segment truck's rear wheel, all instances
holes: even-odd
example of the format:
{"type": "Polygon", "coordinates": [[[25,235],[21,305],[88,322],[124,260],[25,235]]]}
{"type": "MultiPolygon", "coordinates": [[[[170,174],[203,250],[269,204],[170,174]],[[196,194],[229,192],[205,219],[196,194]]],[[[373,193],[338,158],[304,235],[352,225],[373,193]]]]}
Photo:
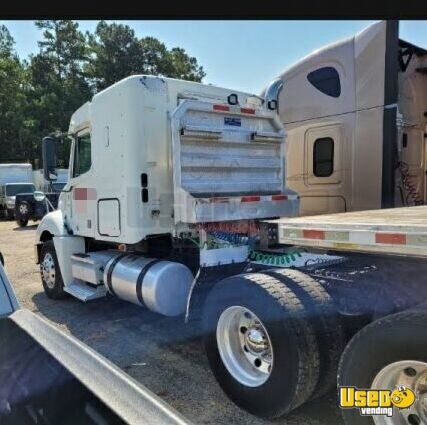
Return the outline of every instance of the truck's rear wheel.
{"type": "Polygon", "coordinates": [[[271,418],[283,415],[305,402],[310,396],[318,380],[319,370],[319,355],[314,331],[301,302],[291,289],[273,277],[259,273],[226,278],[215,286],[207,297],[203,319],[204,323],[205,348],[210,365],[215,376],[222,388],[237,405],[258,416],[271,418]]]}
{"type": "Polygon", "coordinates": [[[339,368],[338,379],[338,385],[356,387],[362,389],[388,389],[393,390],[402,385],[414,391],[417,397],[414,404],[408,409],[394,409],[393,417],[381,416],[367,417],[361,416],[357,409],[343,409],[342,413],[346,423],[352,425],[396,425],[400,424],[415,425],[427,423],[427,406],[426,402],[427,392],[427,312],[420,310],[412,310],[391,315],[380,319],[370,324],[354,336],[343,353],[339,368]]]}
{"type": "Polygon", "coordinates": [[[13,215],[12,214],[8,208],[5,208],[4,211],[4,216],[5,220],[11,220],[13,219],[13,215]]]}
{"type": "Polygon", "coordinates": [[[344,330],[333,300],[329,294],[319,282],[301,271],[292,269],[272,269],[265,272],[278,279],[294,291],[303,303],[316,334],[319,349],[320,361],[320,372],[319,381],[313,393],[313,397],[320,397],[335,387],[338,365],[345,343],[344,330]]]}
{"type": "Polygon", "coordinates": [[[56,299],[60,299],[65,297],[64,286],[53,241],[50,240],[43,243],[41,251],[40,266],[40,271],[43,287],[46,294],[49,298],[56,299]]]}

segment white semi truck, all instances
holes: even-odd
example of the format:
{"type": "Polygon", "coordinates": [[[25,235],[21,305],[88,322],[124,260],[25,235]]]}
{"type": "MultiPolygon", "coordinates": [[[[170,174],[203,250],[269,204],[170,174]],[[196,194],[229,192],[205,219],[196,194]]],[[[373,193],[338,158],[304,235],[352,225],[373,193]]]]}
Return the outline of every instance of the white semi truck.
{"type": "MultiPolygon", "coordinates": [[[[359,366],[350,355],[361,334],[346,348],[341,367],[341,382],[349,386],[355,376],[370,380],[369,359],[399,364],[381,385],[407,384],[420,389],[426,374],[425,344],[419,335],[425,313],[419,306],[427,295],[423,280],[427,250],[426,212],[421,206],[408,210],[380,211],[361,218],[334,216],[328,220],[342,224],[320,229],[309,219],[301,231],[290,228],[299,210],[299,196],[286,186],[284,131],[276,111],[280,86],[273,82],[262,97],[201,84],[148,76],[132,76],[101,92],[72,115],[69,131],[72,142],[69,181],[61,193],[58,210],[45,216],[37,229],[36,254],[46,295],[56,300],[70,294],[85,302],[109,294],[167,316],[185,316],[186,320],[201,318],[205,347],[210,366],[221,387],[236,404],[254,414],[270,418],[284,415],[312,398],[323,395],[336,385],[338,362],[347,342],[357,331],[373,333],[384,316],[395,328],[399,338],[388,338],[387,353],[396,353],[397,360],[375,348],[366,350],[367,361],[359,366]],[[416,336],[401,328],[396,313],[405,315],[402,324],[416,316],[416,336]],[[416,360],[406,379],[404,364],[416,360]],[[419,311],[399,313],[418,306],[419,311]]],[[[45,156],[53,155],[54,140],[44,139],[45,156]]],[[[418,404],[411,420],[423,418],[423,404],[418,404]]],[[[347,414],[348,423],[358,423],[356,417],[347,414]]]]}

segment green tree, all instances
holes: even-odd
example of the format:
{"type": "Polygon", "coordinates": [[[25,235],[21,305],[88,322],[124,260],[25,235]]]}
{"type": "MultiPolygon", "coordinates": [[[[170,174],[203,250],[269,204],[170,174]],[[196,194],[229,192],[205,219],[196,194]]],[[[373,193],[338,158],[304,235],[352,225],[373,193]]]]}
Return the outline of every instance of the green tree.
{"type": "Polygon", "coordinates": [[[82,76],[82,63],[87,60],[87,49],[85,36],[78,28],[78,23],[68,20],[36,21],[36,26],[43,31],[43,40],[38,42],[40,49],[40,55],[44,60],[48,61],[53,68],[52,71],[59,79],[82,76]]]}
{"type": "Polygon", "coordinates": [[[183,48],[176,47],[172,48],[168,54],[169,70],[168,68],[167,76],[175,78],[193,81],[200,82],[206,74],[201,66],[198,66],[197,59],[193,57],[188,56],[183,48]]]}
{"type": "MultiPolygon", "coordinates": [[[[100,21],[94,33],[82,34],[76,22],[67,20],[45,20],[35,22],[41,33],[41,38],[38,42],[39,52],[24,60],[20,59],[14,50],[14,41],[6,26],[0,25],[0,162],[26,161],[30,160],[34,163],[41,158],[41,139],[48,134],[67,131],[71,114],[92,97],[94,93],[132,74],[150,74],[197,81],[201,81],[205,75],[202,67],[198,65],[196,58],[191,57],[181,48],[168,49],[165,44],[153,37],[137,38],[133,29],[126,25],[100,21]]],[[[58,157],[63,166],[68,166],[69,148],[67,143],[59,144],[58,157]]]]}
{"type": "MultiPolygon", "coordinates": [[[[41,157],[41,146],[40,141],[42,137],[55,132],[67,131],[71,115],[77,108],[90,99],[92,95],[89,84],[83,71],[83,66],[88,57],[88,50],[85,36],[78,28],[78,24],[72,21],[59,20],[57,21],[37,21],[36,26],[43,31],[43,39],[37,43],[41,49],[39,53],[30,57],[29,70],[31,89],[29,114],[32,118],[32,123],[35,137],[38,142],[36,156],[41,157]]],[[[64,165],[68,165],[69,147],[67,142],[65,145],[59,145],[58,158],[64,165]]]]}
{"type": "Polygon", "coordinates": [[[153,37],[137,38],[134,31],[128,25],[112,23],[108,24],[104,21],[100,21],[94,34],[88,34],[90,58],[85,68],[86,73],[96,90],[101,90],[128,76],[135,74],[147,74],[186,79],[194,81],[201,81],[205,75],[202,67],[198,65],[196,58],[188,56],[183,48],[167,49],[166,45],[153,37]]]}
{"type": "Polygon", "coordinates": [[[123,78],[133,74],[143,69],[143,59],[141,46],[136,37],[133,29],[126,25],[113,23],[108,25],[105,21],[100,21],[97,26],[94,34],[87,34],[88,38],[88,44],[90,51],[90,58],[85,68],[86,74],[90,80],[95,90],[99,91],[113,84],[123,78]]]}
{"type": "Polygon", "coordinates": [[[14,40],[6,26],[2,25],[0,25],[0,58],[8,58],[12,56],[13,56],[14,52],[13,51],[14,44],[14,40]]]}
{"type": "Polygon", "coordinates": [[[23,126],[24,114],[26,106],[26,98],[25,94],[26,80],[26,74],[24,66],[20,61],[14,50],[14,41],[7,28],[3,24],[0,28],[0,148],[1,162],[25,161],[31,158],[31,147],[27,145],[25,137],[25,130],[23,126]]]}

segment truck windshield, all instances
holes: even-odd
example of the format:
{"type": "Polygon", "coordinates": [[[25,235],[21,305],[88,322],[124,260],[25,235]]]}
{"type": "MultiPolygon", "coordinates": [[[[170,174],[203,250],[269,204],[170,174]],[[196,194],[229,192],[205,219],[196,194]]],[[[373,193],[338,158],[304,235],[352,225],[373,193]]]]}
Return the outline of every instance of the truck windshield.
{"type": "Polygon", "coordinates": [[[21,193],[34,193],[36,187],[32,184],[14,184],[12,185],[6,185],[6,196],[14,196],[21,193]]]}

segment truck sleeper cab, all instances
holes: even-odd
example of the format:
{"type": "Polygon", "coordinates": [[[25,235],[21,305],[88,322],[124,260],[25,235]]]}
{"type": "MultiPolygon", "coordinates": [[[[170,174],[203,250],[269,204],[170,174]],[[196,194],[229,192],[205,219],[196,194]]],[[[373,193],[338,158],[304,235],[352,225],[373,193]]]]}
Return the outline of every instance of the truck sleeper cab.
{"type": "Polygon", "coordinates": [[[319,49],[299,61],[284,71],[277,79],[283,85],[278,97],[279,114],[287,134],[287,184],[301,196],[301,215],[310,215],[402,206],[423,205],[426,200],[426,154],[425,150],[427,129],[427,50],[399,39],[398,21],[384,21],[372,25],[354,36],[319,49]]]}

